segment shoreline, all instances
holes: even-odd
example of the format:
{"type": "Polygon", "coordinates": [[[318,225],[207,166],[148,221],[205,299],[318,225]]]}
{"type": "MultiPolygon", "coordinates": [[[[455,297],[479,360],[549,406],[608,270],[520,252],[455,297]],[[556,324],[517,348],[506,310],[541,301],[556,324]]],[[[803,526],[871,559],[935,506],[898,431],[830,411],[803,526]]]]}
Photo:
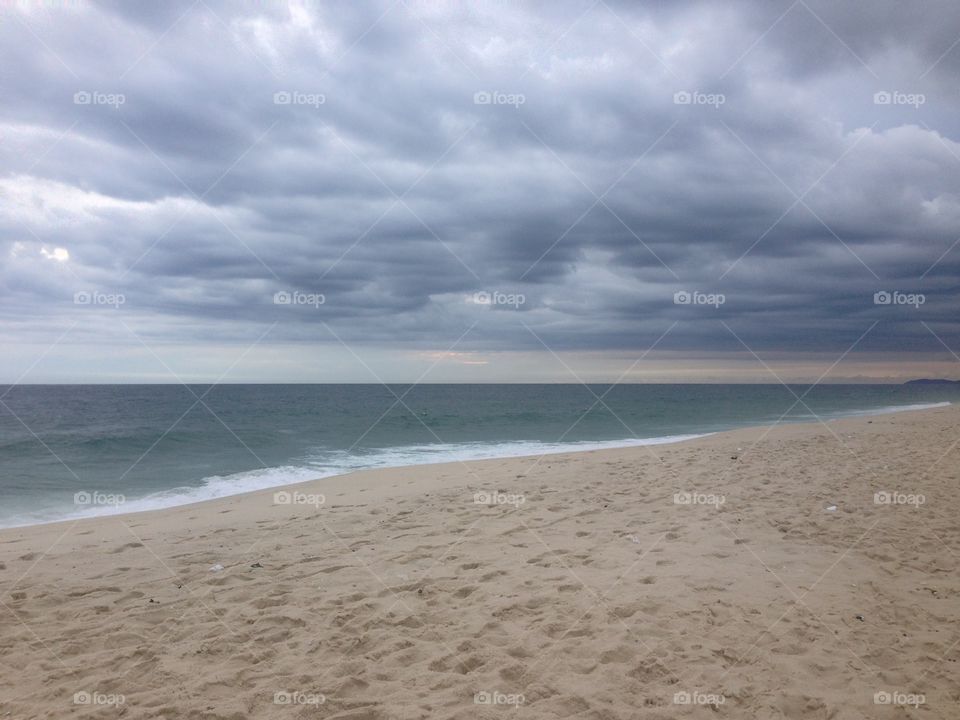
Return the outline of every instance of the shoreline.
{"type": "MultiPolygon", "coordinates": [[[[840,416],[816,419],[784,420],[773,425],[752,425],[699,433],[658,436],[647,438],[610,441],[570,441],[570,445],[583,444],[606,445],[600,448],[568,449],[554,449],[557,444],[547,444],[552,448],[542,453],[500,455],[491,457],[464,459],[362,468],[252,489],[207,498],[120,512],[83,515],[30,522],[22,524],[0,526],[0,533],[7,531],[129,515],[134,515],[181,508],[269,491],[276,491],[359,474],[384,470],[395,470],[426,467],[433,465],[448,465],[514,459],[520,459],[658,446],[689,442],[725,433],[782,426],[817,424],[821,422],[834,423],[842,420],[877,417],[894,414],[921,412],[951,406],[949,400],[941,402],[882,407],[870,410],[851,410],[840,416]]],[[[172,492],[176,490],[195,491],[201,489],[203,485],[174,488],[164,492],[172,492]]],[[[131,500],[133,503],[150,501],[157,495],[153,494],[131,500]]],[[[240,475],[260,471],[255,469],[235,474],[240,475]]],[[[174,497],[186,497],[186,493],[174,497]]]]}
{"type": "MultiPolygon", "coordinates": [[[[638,452],[659,447],[666,448],[693,444],[715,439],[719,442],[736,439],[747,443],[746,437],[763,436],[778,429],[809,428],[824,427],[818,420],[779,423],[772,425],[756,425],[693,436],[681,436],[687,439],[670,442],[620,446],[600,449],[576,450],[536,455],[510,456],[361,469],[340,474],[321,477],[176,505],[130,512],[120,512],[0,528],[0,543],[6,534],[44,529],[63,530],[67,527],[109,520],[171,515],[179,512],[242,503],[246,500],[267,498],[278,492],[311,490],[320,495],[344,495],[376,489],[392,480],[396,473],[419,473],[433,476],[460,468],[468,468],[467,472],[478,473],[485,467],[512,461],[542,461],[547,458],[558,461],[568,461],[580,456],[589,456],[607,453],[618,456],[622,453],[638,452]],[[331,492],[323,493],[324,487],[329,487],[331,492]],[[355,482],[358,487],[350,487],[355,482]]],[[[831,426],[846,422],[871,424],[877,418],[929,413],[956,407],[960,413],[960,405],[949,404],[923,408],[838,418],[824,421],[831,426]]],[[[444,486],[431,483],[428,490],[443,490],[444,486]]]]}
{"type": "Polygon", "coordinates": [[[575,714],[613,719],[703,717],[698,698],[709,696],[735,717],[812,718],[912,717],[913,707],[878,708],[876,697],[923,699],[923,718],[952,718],[956,707],[954,662],[960,661],[960,575],[957,571],[960,406],[830,421],[744,428],[675,444],[370,470],[171,508],[0,530],[3,611],[14,617],[0,626],[0,654],[17,660],[0,677],[0,710],[16,717],[94,717],[105,708],[77,706],[75,696],[120,699],[130,716],[219,718],[316,716],[357,720],[497,717],[501,707],[477,708],[477,697],[512,698],[527,717],[537,720],[575,714]],[[273,503],[274,492],[326,495],[321,505],[273,503]],[[289,697],[312,698],[322,707],[290,708],[289,697]]]}
{"type": "MultiPolygon", "coordinates": [[[[20,525],[0,526],[0,531],[108,517],[132,515],[191,506],[261,492],[281,490],[285,488],[351,476],[360,473],[406,469],[413,469],[432,466],[542,457],[550,456],[677,444],[707,437],[727,430],[712,432],[609,441],[573,441],[566,443],[572,449],[551,449],[540,453],[511,454],[461,459],[449,459],[427,462],[360,468],[288,482],[225,494],[218,496],[135,510],[44,520],[20,525]],[[577,444],[593,446],[577,448],[577,444]]],[[[140,502],[150,500],[153,494],[131,501],[140,502]]],[[[256,470],[237,474],[247,474],[256,470]]],[[[172,488],[169,492],[182,488],[172,488]]],[[[190,490],[198,489],[203,486],[198,486],[190,490]]],[[[554,448],[559,446],[549,445],[554,448]]]]}

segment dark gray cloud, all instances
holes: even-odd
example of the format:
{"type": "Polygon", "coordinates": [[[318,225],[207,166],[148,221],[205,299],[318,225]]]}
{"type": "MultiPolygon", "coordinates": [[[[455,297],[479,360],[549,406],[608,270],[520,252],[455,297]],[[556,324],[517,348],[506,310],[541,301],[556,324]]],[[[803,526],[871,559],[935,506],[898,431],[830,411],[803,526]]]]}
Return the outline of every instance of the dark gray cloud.
{"type": "Polygon", "coordinates": [[[675,322],[661,347],[689,351],[743,351],[742,341],[757,351],[841,353],[877,320],[861,348],[883,354],[904,350],[944,351],[939,340],[960,349],[955,303],[960,277],[960,144],[957,139],[960,8],[951,3],[723,2],[418,3],[204,2],[11,3],[2,7],[0,104],[0,285],[5,343],[44,343],[67,327],[81,344],[117,342],[119,321],[158,343],[247,342],[269,327],[271,342],[332,342],[324,324],[350,344],[434,349],[446,347],[472,326],[462,348],[476,352],[543,349],[535,334],[556,350],[615,351],[647,347],[675,322]],[[76,292],[124,296],[116,311],[75,301],[76,292]],[[895,294],[887,305],[874,293],[923,294],[922,305],[895,294]],[[682,292],[699,293],[689,305],[674,300],[682,292]]]}

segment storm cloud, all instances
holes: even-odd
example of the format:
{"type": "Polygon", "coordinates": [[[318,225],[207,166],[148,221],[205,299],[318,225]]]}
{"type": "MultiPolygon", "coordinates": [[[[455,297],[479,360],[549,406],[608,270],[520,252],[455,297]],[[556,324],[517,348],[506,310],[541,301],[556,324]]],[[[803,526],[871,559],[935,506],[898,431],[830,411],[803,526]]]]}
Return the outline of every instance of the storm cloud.
{"type": "MultiPolygon", "coordinates": [[[[0,10],[0,164],[0,296],[4,346],[43,349],[58,341],[79,355],[112,346],[117,376],[147,377],[122,358],[135,347],[280,346],[383,348],[420,353],[462,352],[466,362],[506,352],[637,354],[649,349],[686,354],[874,353],[885,358],[910,350],[938,357],[960,349],[956,299],[960,275],[960,41],[960,10],[954,2],[701,1],[668,2],[272,2],[196,0],[159,3],[8,2],[0,10]]],[[[3,368],[10,381],[30,364],[27,353],[3,368]]]]}

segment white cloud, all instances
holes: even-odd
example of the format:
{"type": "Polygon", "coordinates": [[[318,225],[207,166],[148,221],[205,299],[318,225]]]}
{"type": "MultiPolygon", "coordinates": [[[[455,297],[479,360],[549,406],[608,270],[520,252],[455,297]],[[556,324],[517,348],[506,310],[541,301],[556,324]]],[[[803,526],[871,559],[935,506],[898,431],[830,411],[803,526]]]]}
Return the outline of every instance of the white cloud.
{"type": "Polygon", "coordinates": [[[44,258],[58,262],[65,262],[69,260],[70,256],[69,252],[65,248],[59,247],[55,247],[49,250],[45,247],[42,247],[40,251],[44,258]]]}

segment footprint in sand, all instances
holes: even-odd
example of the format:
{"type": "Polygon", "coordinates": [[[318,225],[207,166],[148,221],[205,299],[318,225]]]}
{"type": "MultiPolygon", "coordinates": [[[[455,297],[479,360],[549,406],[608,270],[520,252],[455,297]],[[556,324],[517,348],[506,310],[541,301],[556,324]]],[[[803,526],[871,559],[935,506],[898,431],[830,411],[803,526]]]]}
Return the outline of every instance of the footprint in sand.
{"type": "Polygon", "coordinates": [[[131,542],[123,545],[110,551],[111,554],[115,554],[123,552],[129,549],[135,548],[139,548],[143,547],[143,544],[139,542],[131,542]]]}

